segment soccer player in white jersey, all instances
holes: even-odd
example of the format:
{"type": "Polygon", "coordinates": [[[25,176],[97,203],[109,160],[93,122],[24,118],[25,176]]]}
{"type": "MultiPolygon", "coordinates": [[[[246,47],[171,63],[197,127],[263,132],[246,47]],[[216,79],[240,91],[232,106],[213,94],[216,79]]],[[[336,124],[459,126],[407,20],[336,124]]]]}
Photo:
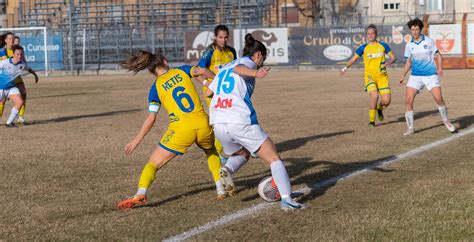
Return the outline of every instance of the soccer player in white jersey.
{"type": "Polygon", "coordinates": [[[264,78],[270,69],[262,67],[266,58],[267,48],[259,41],[255,40],[251,34],[246,34],[245,41],[244,56],[233,61],[219,71],[206,92],[206,96],[212,96],[210,108],[210,122],[214,127],[215,136],[222,142],[224,153],[230,156],[225,166],[221,168],[220,174],[226,190],[230,194],[234,194],[234,184],[230,178],[240,167],[248,161],[251,152],[256,152],[259,157],[270,165],[272,176],[282,197],[281,204],[281,209],[299,209],[305,207],[291,198],[291,187],[289,177],[273,142],[258,123],[256,113],[253,107],[251,99],[255,86],[256,78],[264,78]]]}
{"type": "Polygon", "coordinates": [[[8,98],[14,102],[14,106],[8,119],[5,127],[18,127],[12,122],[18,117],[19,111],[22,106],[24,102],[19,89],[15,85],[14,80],[25,70],[29,72],[35,76],[35,81],[38,82],[38,77],[34,71],[24,62],[23,57],[24,49],[20,46],[14,46],[12,50],[14,55],[10,58],[0,61],[0,99],[2,104],[4,104],[8,98]]]}
{"type": "Polygon", "coordinates": [[[438,107],[439,112],[443,122],[447,129],[451,132],[455,132],[456,129],[448,119],[448,114],[446,105],[442,95],[439,77],[443,75],[442,58],[441,54],[437,48],[433,39],[432,39],[420,33],[423,28],[423,22],[417,18],[407,23],[412,36],[412,41],[406,44],[404,57],[408,58],[402,73],[400,84],[403,84],[405,77],[411,66],[411,74],[406,87],[405,100],[406,110],[405,117],[408,128],[404,135],[409,135],[414,133],[414,118],[413,107],[414,99],[417,93],[422,90],[425,86],[432,95],[438,107]]]}

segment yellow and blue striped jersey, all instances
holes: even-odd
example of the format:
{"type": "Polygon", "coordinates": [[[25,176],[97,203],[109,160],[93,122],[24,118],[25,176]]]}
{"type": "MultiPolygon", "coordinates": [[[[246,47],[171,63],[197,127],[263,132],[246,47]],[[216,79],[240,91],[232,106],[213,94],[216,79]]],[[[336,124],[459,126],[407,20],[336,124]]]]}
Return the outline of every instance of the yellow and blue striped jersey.
{"type": "Polygon", "coordinates": [[[235,49],[233,47],[227,46],[221,50],[216,49],[213,45],[209,47],[208,47],[201,58],[198,62],[197,66],[205,68],[207,68],[215,74],[225,65],[231,62],[237,58],[235,49]]]}
{"type": "Polygon", "coordinates": [[[13,57],[13,52],[12,50],[7,48],[8,47],[3,47],[5,48],[0,49],[0,59],[3,60],[8,58],[13,57]]]}
{"type": "Polygon", "coordinates": [[[385,55],[391,53],[391,49],[388,44],[382,41],[378,42],[378,41],[373,44],[364,44],[359,47],[356,51],[356,56],[363,57],[365,69],[365,74],[375,76],[382,76],[386,75],[386,71],[385,62],[386,62],[385,55]]]}
{"type": "Polygon", "coordinates": [[[152,105],[157,103],[164,107],[168,112],[170,127],[176,127],[188,129],[196,129],[208,126],[208,117],[204,110],[197,91],[191,79],[192,77],[193,67],[185,65],[174,69],[170,69],[164,74],[158,77],[151,87],[149,94],[149,103],[152,105]]]}

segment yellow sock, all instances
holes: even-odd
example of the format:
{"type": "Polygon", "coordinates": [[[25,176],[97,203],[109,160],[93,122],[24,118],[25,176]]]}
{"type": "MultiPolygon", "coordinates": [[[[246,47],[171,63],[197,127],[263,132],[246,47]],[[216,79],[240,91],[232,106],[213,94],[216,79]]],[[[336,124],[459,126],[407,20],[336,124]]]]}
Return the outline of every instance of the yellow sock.
{"type": "Polygon", "coordinates": [[[213,178],[215,182],[220,180],[220,176],[219,173],[221,166],[220,159],[216,149],[214,147],[210,152],[206,152],[208,163],[209,170],[211,171],[213,178]]]}
{"type": "Polygon", "coordinates": [[[377,105],[377,110],[383,110],[384,109],[384,105],[383,107],[379,102],[377,105]]]}
{"type": "Polygon", "coordinates": [[[369,118],[370,122],[375,122],[376,112],[376,110],[369,110],[369,118]]]}
{"type": "Polygon", "coordinates": [[[1,101],[0,103],[0,117],[4,116],[3,115],[4,105],[1,101]]]}
{"type": "Polygon", "coordinates": [[[142,188],[148,189],[155,178],[155,175],[158,169],[157,165],[154,163],[150,162],[146,164],[142,171],[139,182],[139,189],[142,188]]]}
{"type": "Polygon", "coordinates": [[[220,141],[216,139],[215,140],[214,145],[215,145],[218,155],[222,153],[223,151],[223,147],[220,141]]]}
{"type": "Polygon", "coordinates": [[[21,107],[20,111],[19,112],[19,116],[24,116],[25,112],[26,101],[21,107]]]}

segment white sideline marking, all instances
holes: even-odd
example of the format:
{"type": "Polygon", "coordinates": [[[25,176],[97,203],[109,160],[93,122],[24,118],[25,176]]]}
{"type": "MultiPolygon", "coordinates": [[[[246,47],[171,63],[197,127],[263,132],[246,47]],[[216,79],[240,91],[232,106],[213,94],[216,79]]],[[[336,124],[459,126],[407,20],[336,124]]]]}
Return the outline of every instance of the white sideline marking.
{"type": "MultiPolygon", "coordinates": [[[[348,172],[340,175],[314,184],[310,187],[306,187],[293,192],[307,193],[313,190],[330,185],[347,178],[359,175],[377,167],[381,166],[411,157],[452,141],[469,134],[474,133],[474,127],[467,130],[437,141],[421,146],[417,148],[401,154],[376,161],[372,164],[353,171],[348,172]]],[[[274,203],[261,202],[261,203],[224,216],[216,220],[207,223],[201,226],[193,228],[180,234],[165,239],[164,241],[182,241],[191,237],[205,232],[218,226],[228,224],[243,217],[255,214],[274,205],[274,203]]]]}

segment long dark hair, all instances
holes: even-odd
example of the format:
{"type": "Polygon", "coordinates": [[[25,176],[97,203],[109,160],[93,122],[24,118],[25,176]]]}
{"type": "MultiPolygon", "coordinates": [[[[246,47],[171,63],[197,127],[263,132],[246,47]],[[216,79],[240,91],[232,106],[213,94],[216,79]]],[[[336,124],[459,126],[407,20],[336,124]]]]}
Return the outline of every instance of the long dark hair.
{"type": "Polygon", "coordinates": [[[246,56],[251,56],[255,53],[259,51],[265,59],[267,54],[267,50],[265,46],[262,42],[259,41],[254,39],[252,35],[249,32],[245,37],[245,46],[243,51],[243,55],[246,56]]]}
{"type": "MultiPolygon", "coordinates": [[[[217,38],[218,33],[221,31],[222,31],[226,32],[229,37],[230,33],[228,27],[225,25],[217,25],[214,29],[214,34],[215,38],[217,38]]],[[[214,39],[213,43],[210,45],[215,47],[217,45],[216,40],[216,39],[214,39]]],[[[228,48],[227,43],[224,47],[224,48],[228,48]]]]}
{"type": "Polygon", "coordinates": [[[149,52],[145,51],[141,51],[136,55],[134,55],[129,58],[123,62],[122,61],[121,66],[129,71],[134,72],[134,75],[135,74],[142,70],[147,69],[150,73],[155,74],[155,69],[158,67],[167,67],[164,62],[166,61],[166,59],[161,53],[153,54],[149,52]]]}
{"type": "Polygon", "coordinates": [[[8,35],[12,35],[13,37],[15,36],[14,33],[10,32],[8,32],[4,33],[4,34],[0,36],[0,48],[4,48],[6,46],[6,42],[5,41],[8,35]]]}

